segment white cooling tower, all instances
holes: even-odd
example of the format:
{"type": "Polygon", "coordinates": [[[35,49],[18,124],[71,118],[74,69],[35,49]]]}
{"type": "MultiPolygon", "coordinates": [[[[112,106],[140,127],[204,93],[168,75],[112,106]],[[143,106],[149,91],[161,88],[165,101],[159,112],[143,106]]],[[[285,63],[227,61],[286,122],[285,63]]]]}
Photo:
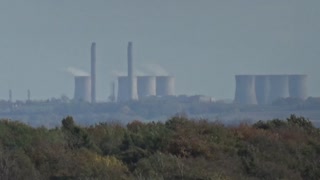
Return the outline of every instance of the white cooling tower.
{"type": "Polygon", "coordinates": [[[138,99],[137,88],[137,79],[138,78],[134,77],[132,79],[127,76],[119,76],[118,79],[118,90],[117,101],[119,102],[123,102],[127,101],[132,100],[131,92],[130,88],[131,86],[133,91],[133,99],[138,99]],[[132,81],[132,86],[131,85],[130,81],[132,81]]]}
{"type": "Polygon", "coordinates": [[[276,100],[280,98],[285,98],[289,97],[289,82],[288,75],[269,75],[270,84],[269,99],[269,103],[271,103],[276,100]]]}
{"type": "Polygon", "coordinates": [[[265,75],[256,75],[255,78],[255,90],[257,102],[259,105],[263,105],[268,104],[268,102],[270,86],[269,76],[265,75]]]}
{"type": "Polygon", "coordinates": [[[253,75],[237,75],[235,76],[236,82],[236,89],[234,102],[238,104],[242,104],[251,105],[257,104],[255,89],[255,76],[253,75]]]}
{"type": "Polygon", "coordinates": [[[307,92],[307,75],[290,75],[289,78],[289,91],[290,97],[302,99],[303,100],[307,98],[308,97],[307,92]]]}
{"type": "Polygon", "coordinates": [[[174,77],[170,76],[157,76],[156,79],[156,95],[159,96],[174,96],[175,94],[175,81],[174,77]]]}
{"type": "Polygon", "coordinates": [[[91,102],[91,77],[89,76],[75,76],[75,83],[74,100],[76,101],[91,102]]]}
{"type": "Polygon", "coordinates": [[[138,91],[138,96],[140,100],[143,98],[151,96],[156,96],[156,77],[154,76],[139,76],[137,77],[138,91]]]}

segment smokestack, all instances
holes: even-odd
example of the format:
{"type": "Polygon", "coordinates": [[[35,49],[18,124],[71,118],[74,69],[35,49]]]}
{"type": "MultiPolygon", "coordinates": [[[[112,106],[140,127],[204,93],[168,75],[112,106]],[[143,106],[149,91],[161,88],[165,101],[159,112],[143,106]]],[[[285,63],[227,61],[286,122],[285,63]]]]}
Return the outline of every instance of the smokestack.
{"type": "Polygon", "coordinates": [[[243,104],[252,105],[257,104],[255,89],[255,76],[253,75],[237,75],[235,76],[236,82],[236,89],[234,102],[239,104],[243,104]]]}
{"type": "Polygon", "coordinates": [[[128,62],[128,73],[129,83],[128,81],[129,89],[129,100],[136,100],[138,99],[137,90],[134,88],[136,87],[134,83],[135,78],[134,80],[133,65],[132,48],[132,42],[128,42],[127,54],[128,62]]]}
{"type": "Polygon", "coordinates": [[[129,99],[132,100],[133,100],[133,73],[132,60],[133,62],[132,57],[132,42],[130,42],[129,41],[127,50],[128,66],[128,70],[129,86],[129,99]]]}
{"type": "Polygon", "coordinates": [[[94,41],[91,45],[91,101],[92,103],[96,103],[96,44],[94,41]]]}
{"type": "Polygon", "coordinates": [[[127,50],[128,66],[128,76],[129,78],[133,77],[133,73],[132,60],[133,62],[132,57],[132,42],[130,42],[129,41],[127,50]]]}

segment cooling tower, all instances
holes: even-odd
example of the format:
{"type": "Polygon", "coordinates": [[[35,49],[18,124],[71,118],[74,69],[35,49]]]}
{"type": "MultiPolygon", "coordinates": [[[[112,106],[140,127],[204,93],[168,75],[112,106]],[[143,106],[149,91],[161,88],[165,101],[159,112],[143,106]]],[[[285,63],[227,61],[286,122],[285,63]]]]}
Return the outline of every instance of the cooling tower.
{"type": "Polygon", "coordinates": [[[75,76],[75,87],[74,96],[74,100],[77,101],[91,102],[91,77],[89,76],[75,76]]]}
{"type": "Polygon", "coordinates": [[[132,79],[133,94],[135,99],[138,99],[137,90],[137,79],[138,78],[134,77],[131,79],[127,77],[129,76],[119,76],[118,79],[118,90],[117,101],[119,102],[123,102],[127,101],[132,100],[131,97],[130,86],[130,82],[132,79]]]}
{"type": "Polygon", "coordinates": [[[156,94],[156,77],[152,76],[138,76],[137,79],[138,95],[139,99],[140,99],[151,96],[155,96],[156,94]]]}
{"type": "Polygon", "coordinates": [[[251,75],[237,75],[235,76],[236,82],[236,89],[234,102],[238,104],[246,104],[250,105],[257,104],[255,89],[255,76],[251,75]]]}
{"type": "Polygon", "coordinates": [[[307,75],[290,75],[289,78],[289,93],[290,97],[302,99],[303,100],[307,98],[307,75]]]}
{"type": "Polygon", "coordinates": [[[157,76],[156,79],[156,95],[159,96],[171,96],[175,95],[175,81],[174,77],[170,76],[157,76]]]}
{"type": "Polygon", "coordinates": [[[288,75],[269,75],[270,85],[269,98],[268,103],[271,103],[276,100],[280,98],[285,98],[289,97],[289,82],[288,75]]]}
{"type": "Polygon", "coordinates": [[[268,98],[270,88],[270,84],[269,77],[266,75],[256,75],[255,78],[255,90],[257,102],[259,105],[263,105],[268,104],[268,98]]]}
{"type": "Polygon", "coordinates": [[[96,43],[93,42],[91,46],[91,102],[94,103],[96,102],[96,43]]]}

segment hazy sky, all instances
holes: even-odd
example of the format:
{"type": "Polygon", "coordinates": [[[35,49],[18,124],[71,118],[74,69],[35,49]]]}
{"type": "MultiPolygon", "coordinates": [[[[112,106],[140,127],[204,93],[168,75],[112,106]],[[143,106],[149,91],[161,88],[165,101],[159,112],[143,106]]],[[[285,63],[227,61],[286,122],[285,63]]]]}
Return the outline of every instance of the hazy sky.
{"type": "Polygon", "coordinates": [[[74,78],[64,70],[71,66],[90,72],[90,45],[93,40],[97,43],[97,95],[99,100],[106,100],[111,91],[110,85],[116,72],[126,72],[126,47],[128,41],[133,41],[135,69],[146,72],[144,67],[153,64],[161,66],[168,72],[176,77],[176,88],[177,94],[201,94],[213,96],[219,98],[233,98],[235,89],[234,74],[266,74],[305,73],[309,75],[309,93],[313,96],[320,96],[320,34],[320,0],[163,0],[159,1],[139,0],[0,0],[0,99],[8,99],[8,90],[12,88],[14,99],[26,100],[27,94],[27,88],[31,90],[32,98],[39,99],[45,99],[53,97],[59,97],[63,94],[73,98],[74,84],[74,78]]]}

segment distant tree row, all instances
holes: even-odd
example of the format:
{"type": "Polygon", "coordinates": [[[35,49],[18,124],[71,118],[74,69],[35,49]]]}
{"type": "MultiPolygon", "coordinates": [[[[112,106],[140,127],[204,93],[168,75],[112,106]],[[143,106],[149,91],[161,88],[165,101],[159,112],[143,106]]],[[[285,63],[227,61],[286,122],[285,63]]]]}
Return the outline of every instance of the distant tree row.
{"type": "Polygon", "coordinates": [[[147,179],[190,180],[197,179],[201,180],[214,179],[320,179],[320,130],[314,126],[307,118],[292,116],[285,120],[276,119],[268,121],[260,121],[252,125],[242,124],[236,127],[227,127],[218,122],[209,122],[205,120],[196,120],[181,116],[175,116],[163,123],[157,122],[143,123],[139,121],[133,121],[125,126],[114,123],[101,123],[88,127],[82,127],[77,125],[72,117],[67,117],[61,121],[61,128],[48,129],[43,127],[33,128],[20,122],[5,120],[0,120],[0,179],[85,179],[134,179],[143,180],[147,179]]]}
{"type": "Polygon", "coordinates": [[[70,115],[77,119],[77,123],[83,125],[94,124],[102,121],[111,120],[119,120],[126,123],[133,119],[148,120],[165,120],[169,117],[173,116],[177,113],[183,113],[193,117],[206,117],[210,119],[219,119],[229,120],[235,113],[248,112],[261,112],[272,113],[276,111],[295,113],[303,111],[305,116],[311,115],[312,119],[320,119],[320,105],[320,98],[309,98],[305,100],[290,98],[279,99],[275,101],[270,105],[239,105],[230,103],[220,102],[202,101],[192,98],[177,96],[179,97],[161,98],[147,98],[140,101],[133,101],[122,103],[97,103],[93,104],[84,102],[77,102],[55,99],[44,101],[39,101],[17,102],[11,103],[7,101],[0,101],[0,117],[8,117],[12,119],[18,119],[32,126],[37,127],[43,125],[47,127],[52,127],[59,126],[61,118],[70,115]]]}

